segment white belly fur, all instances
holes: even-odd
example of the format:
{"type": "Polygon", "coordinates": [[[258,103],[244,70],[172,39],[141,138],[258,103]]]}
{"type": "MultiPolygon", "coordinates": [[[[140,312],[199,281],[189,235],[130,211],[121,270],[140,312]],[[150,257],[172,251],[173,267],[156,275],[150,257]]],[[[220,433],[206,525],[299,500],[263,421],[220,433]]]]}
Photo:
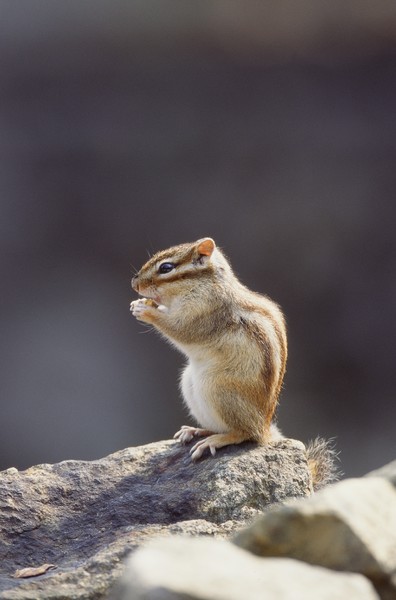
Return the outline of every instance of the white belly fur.
{"type": "Polygon", "coordinates": [[[223,433],[229,431],[229,427],[225,424],[209,403],[204,393],[205,383],[205,369],[197,363],[191,361],[184,369],[181,380],[181,388],[185,403],[191,414],[200,426],[217,433],[223,433]]]}

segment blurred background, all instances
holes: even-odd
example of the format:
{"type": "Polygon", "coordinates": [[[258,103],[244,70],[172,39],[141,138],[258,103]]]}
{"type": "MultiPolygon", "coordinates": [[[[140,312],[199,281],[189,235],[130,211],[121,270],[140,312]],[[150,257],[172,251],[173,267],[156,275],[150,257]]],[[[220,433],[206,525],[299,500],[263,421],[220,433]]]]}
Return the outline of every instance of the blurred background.
{"type": "Polygon", "coordinates": [[[242,281],[256,291],[266,293],[282,305],[288,320],[290,357],[277,418],[285,435],[306,441],[316,436],[335,437],[346,476],[360,475],[395,458],[396,388],[396,237],[396,2],[383,0],[241,2],[213,0],[195,2],[116,0],[57,1],[4,0],[0,6],[0,407],[0,468],[71,459],[95,459],[124,447],[171,437],[181,424],[190,422],[180,400],[178,377],[184,359],[155,334],[129,316],[129,302],[137,296],[130,289],[131,274],[156,250],[209,235],[225,250],[242,281]]]}

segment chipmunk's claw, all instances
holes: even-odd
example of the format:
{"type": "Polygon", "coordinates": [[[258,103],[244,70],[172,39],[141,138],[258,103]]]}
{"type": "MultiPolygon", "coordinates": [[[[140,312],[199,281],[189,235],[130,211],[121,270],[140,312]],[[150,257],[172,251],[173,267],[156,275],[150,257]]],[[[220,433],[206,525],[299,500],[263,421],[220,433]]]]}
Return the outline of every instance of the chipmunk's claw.
{"type": "MultiPolygon", "coordinates": [[[[190,426],[183,425],[179,431],[174,434],[174,439],[178,440],[182,445],[189,443],[194,437],[198,437],[209,436],[213,434],[213,432],[202,428],[198,428],[190,426]]],[[[202,443],[201,441],[197,444],[202,443]]]]}
{"type": "Polygon", "coordinates": [[[180,430],[174,434],[174,439],[178,440],[182,445],[186,444],[192,440],[195,435],[197,435],[197,429],[189,426],[182,426],[180,430]]]}
{"type": "Polygon", "coordinates": [[[191,458],[194,462],[200,458],[201,458],[204,452],[208,448],[212,456],[215,456],[216,452],[216,446],[214,443],[210,444],[210,436],[208,439],[202,440],[198,442],[191,448],[190,452],[191,458]]]}

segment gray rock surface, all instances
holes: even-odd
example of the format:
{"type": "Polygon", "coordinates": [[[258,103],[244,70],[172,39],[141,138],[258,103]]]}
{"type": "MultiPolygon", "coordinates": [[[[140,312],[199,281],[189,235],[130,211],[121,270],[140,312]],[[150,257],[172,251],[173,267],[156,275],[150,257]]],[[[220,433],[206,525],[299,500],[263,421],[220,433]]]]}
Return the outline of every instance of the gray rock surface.
{"type": "Polygon", "coordinates": [[[361,575],[353,574],[340,574],[321,567],[314,567],[301,562],[285,558],[258,558],[242,550],[223,540],[195,539],[184,539],[180,537],[160,540],[151,543],[136,552],[129,560],[119,587],[112,592],[111,600],[264,600],[338,600],[342,599],[355,600],[378,600],[378,596],[370,582],[361,575]]]}
{"type": "Polygon", "coordinates": [[[396,488],[396,459],[386,465],[374,471],[369,472],[365,477],[381,477],[386,479],[396,488]]]}
{"type": "Polygon", "coordinates": [[[392,477],[392,467],[383,470],[387,477],[372,477],[346,480],[330,486],[304,502],[296,501],[280,507],[271,508],[255,522],[236,536],[236,543],[241,547],[261,556],[292,557],[309,563],[343,571],[349,571],[361,573],[372,580],[381,596],[385,598],[396,598],[396,588],[394,584],[396,569],[396,491],[388,479],[392,477]]]}
{"type": "Polygon", "coordinates": [[[174,533],[197,535],[226,536],[272,504],[294,497],[304,497],[310,494],[312,487],[303,444],[293,440],[284,440],[271,447],[258,447],[252,443],[222,449],[216,456],[192,464],[186,447],[181,447],[171,440],[123,450],[96,462],[66,461],[52,465],[39,465],[22,472],[12,469],[0,473],[0,598],[4,600],[31,599],[100,599],[122,571],[122,561],[128,552],[153,536],[174,533]],[[17,570],[40,567],[46,563],[56,566],[38,577],[26,579],[12,577],[17,570]]]}

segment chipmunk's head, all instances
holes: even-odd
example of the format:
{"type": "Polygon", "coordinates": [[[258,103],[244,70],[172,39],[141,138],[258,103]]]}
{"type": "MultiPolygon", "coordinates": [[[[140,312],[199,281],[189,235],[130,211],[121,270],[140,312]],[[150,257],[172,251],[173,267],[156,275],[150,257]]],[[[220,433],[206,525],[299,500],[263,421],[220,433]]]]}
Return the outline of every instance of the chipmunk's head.
{"type": "Polygon", "coordinates": [[[163,303],[168,298],[188,292],[192,292],[203,282],[207,282],[217,276],[221,276],[226,270],[230,270],[229,265],[212,238],[204,238],[192,243],[182,244],[157,253],[144,265],[132,280],[132,288],[142,296],[153,299],[159,303],[163,303]]]}

